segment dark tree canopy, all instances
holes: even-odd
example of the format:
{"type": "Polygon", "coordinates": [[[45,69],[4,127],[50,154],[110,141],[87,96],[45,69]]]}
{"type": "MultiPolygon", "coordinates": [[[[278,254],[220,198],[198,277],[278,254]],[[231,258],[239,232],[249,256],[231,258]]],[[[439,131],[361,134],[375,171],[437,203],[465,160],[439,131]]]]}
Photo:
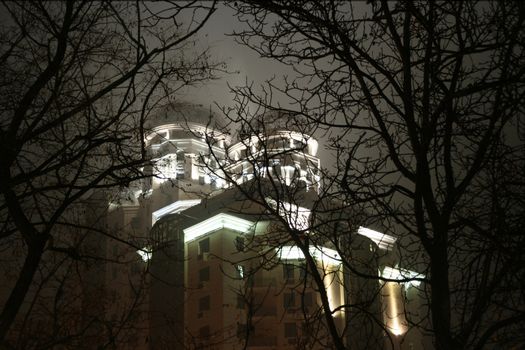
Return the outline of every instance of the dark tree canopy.
{"type": "MultiPolygon", "coordinates": [[[[63,262],[63,257],[75,260],[97,257],[82,249],[87,237],[85,229],[102,229],[98,222],[88,222],[77,205],[102,189],[128,186],[132,181],[146,177],[141,168],[151,163],[143,145],[144,123],[149,113],[183,87],[210,79],[221,66],[210,62],[207,51],[191,53],[194,34],[201,28],[215,9],[215,2],[156,3],[69,1],[65,2],[13,1],[1,3],[2,21],[0,29],[0,193],[0,246],[3,254],[13,254],[4,266],[12,281],[4,287],[11,288],[0,317],[0,339],[4,339],[14,321],[29,290],[42,281],[51,278],[55,267],[44,264],[63,262]],[[53,261],[53,251],[60,257],[53,261]]],[[[67,330],[62,340],[69,341],[75,338],[73,330],[67,330]]],[[[55,341],[60,344],[61,334],[55,334],[55,341]]],[[[61,289],[56,291],[56,299],[60,299],[61,289]]]]}
{"type": "Polygon", "coordinates": [[[388,227],[388,232],[399,237],[401,262],[426,276],[424,322],[410,325],[432,333],[436,349],[454,349],[517,346],[525,341],[522,336],[525,317],[522,280],[524,276],[523,187],[524,154],[523,110],[525,75],[525,10],[521,2],[428,2],[266,1],[247,1],[230,4],[246,27],[234,34],[237,40],[265,57],[293,67],[295,76],[269,80],[263,96],[255,94],[250,86],[233,88],[239,108],[231,114],[233,120],[245,124],[244,129],[257,128],[248,107],[254,103],[262,110],[284,110],[271,99],[277,95],[288,104],[286,111],[290,119],[301,120],[298,124],[327,131],[331,148],[336,155],[335,171],[327,171],[323,193],[364,210],[370,216],[388,227]]]}

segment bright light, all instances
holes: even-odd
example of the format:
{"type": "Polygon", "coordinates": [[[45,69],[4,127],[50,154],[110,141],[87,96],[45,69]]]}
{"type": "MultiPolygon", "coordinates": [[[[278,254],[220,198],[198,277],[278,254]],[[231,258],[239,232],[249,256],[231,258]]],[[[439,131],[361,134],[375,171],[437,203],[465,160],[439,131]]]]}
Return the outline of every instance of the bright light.
{"type": "Polygon", "coordinates": [[[178,213],[191,207],[200,204],[201,199],[192,199],[190,200],[179,200],[152,213],[152,225],[162,217],[168,214],[173,214],[178,213]]]}
{"type": "MultiPolygon", "coordinates": [[[[336,266],[341,264],[341,257],[335,250],[323,247],[309,247],[309,252],[311,256],[318,260],[322,261],[323,264],[329,265],[336,266]]],[[[296,246],[284,246],[280,248],[275,248],[276,252],[278,253],[278,257],[282,260],[299,260],[305,258],[303,252],[296,246]]]]}
{"type": "Polygon", "coordinates": [[[185,243],[196,239],[210,232],[226,228],[243,233],[250,231],[252,227],[254,227],[255,223],[226,213],[221,213],[183,230],[185,237],[185,243]]]}
{"type": "Polygon", "coordinates": [[[415,278],[421,279],[425,277],[425,276],[416,272],[405,269],[399,268],[393,268],[388,266],[383,269],[381,276],[388,279],[399,280],[398,284],[399,283],[403,284],[407,289],[410,287],[418,287],[421,283],[421,281],[417,280],[403,281],[409,279],[417,279],[415,278]]]}
{"type": "Polygon", "coordinates": [[[304,259],[304,255],[303,253],[298,247],[294,246],[282,246],[284,247],[274,249],[278,252],[279,259],[284,260],[295,260],[304,259]]]}
{"type": "Polygon", "coordinates": [[[342,263],[342,260],[338,252],[332,249],[323,247],[318,248],[316,247],[312,247],[311,246],[310,251],[312,254],[312,249],[314,249],[313,254],[313,256],[319,259],[325,263],[331,265],[338,265],[342,263]]]}
{"type": "Polygon", "coordinates": [[[137,250],[137,254],[141,257],[144,262],[148,262],[152,257],[152,252],[151,248],[147,247],[145,247],[140,250],[137,250]]]}
{"type": "Polygon", "coordinates": [[[397,239],[393,237],[374,230],[369,229],[361,226],[359,226],[357,233],[361,235],[365,236],[369,238],[378,245],[380,249],[391,250],[393,246],[397,239]]]}
{"type": "MultiPolygon", "coordinates": [[[[330,310],[335,310],[344,304],[344,291],[342,288],[342,282],[343,278],[341,264],[341,257],[335,250],[324,247],[309,247],[309,254],[317,260],[321,262],[320,268],[324,271],[323,278],[323,283],[327,293],[330,310]]],[[[284,246],[276,249],[278,256],[281,260],[299,260],[304,259],[304,253],[296,246],[284,246]]],[[[339,310],[334,313],[334,316],[341,316],[343,311],[339,310]]]]}
{"type": "Polygon", "coordinates": [[[342,310],[340,309],[334,312],[339,307],[344,304],[344,293],[340,293],[344,290],[341,288],[342,284],[342,271],[337,271],[337,269],[330,269],[324,273],[323,277],[323,281],[324,287],[327,293],[328,301],[330,309],[334,316],[339,316],[342,314],[342,310]]]}
{"type": "Polygon", "coordinates": [[[386,325],[388,330],[393,334],[397,336],[404,334],[407,330],[407,322],[405,318],[404,312],[403,301],[402,295],[400,287],[397,283],[393,282],[386,282],[383,293],[384,297],[386,297],[386,307],[384,316],[386,325]]]}
{"type": "Polygon", "coordinates": [[[309,220],[311,213],[309,209],[302,207],[298,206],[294,204],[282,201],[278,202],[271,198],[267,197],[265,199],[268,204],[278,211],[278,214],[285,219],[290,226],[291,227],[297,230],[305,230],[309,228],[309,220]]]}

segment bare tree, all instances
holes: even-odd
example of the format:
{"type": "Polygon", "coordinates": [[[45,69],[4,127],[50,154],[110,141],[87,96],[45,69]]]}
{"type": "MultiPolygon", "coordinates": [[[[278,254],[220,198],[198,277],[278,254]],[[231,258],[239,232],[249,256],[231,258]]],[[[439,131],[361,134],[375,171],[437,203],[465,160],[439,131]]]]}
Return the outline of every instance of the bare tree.
{"type": "MultiPolygon", "coordinates": [[[[334,222],[344,222],[345,218],[328,219],[347,205],[386,227],[386,232],[398,238],[400,264],[426,275],[420,315],[406,315],[409,326],[431,333],[436,349],[455,349],[517,346],[523,343],[524,300],[522,280],[525,271],[522,257],[523,231],[521,227],[524,209],[520,195],[523,191],[523,140],[522,121],[525,77],[524,62],[525,9],[519,2],[432,2],[426,3],[373,1],[367,4],[329,1],[312,2],[248,1],[231,4],[247,28],[235,33],[237,39],[261,55],[293,67],[296,76],[268,82],[265,96],[254,94],[250,86],[233,89],[239,102],[234,119],[255,138],[275,120],[255,119],[248,106],[258,105],[263,110],[284,110],[270,98],[278,94],[287,98],[285,123],[302,127],[306,136],[314,129],[329,131],[329,147],[337,154],[334,168],[322,174],[326,177],[316,211],[322,209],[321,203],[344,203],[334,211],[327,210],[324,219],[310,224],[337,248],[346,268],[362,277],[373,278],[365,271],[373,262],[364,260],[360,271],[341,241],[341,237],[352,237],[352,224],[330,229],[334,222]]],[[[261,199],[268,193],[277,195],[281,202],[298,203],[298,186],[275,187],[280,181],[270,181],[269,185],[256,185],[244,194],[264,207],[283,223],[289,238],[300,248],[309,262],[309,243],[305,243],[304,233],[290,225],[278,208],[261,199]]],[[[326,320],[335,348],[344,348],[341,332],[331,327],[333,310],[323,301],[326,320]]],[[[269,140],[262,138],[251,163],[255,173],[259,162],[273,159],[264,150],[269,140]]],[[[317,288],[322,291],[322,279],[317,278],[317,288]]],[[[238,181],[234,171],[229,180],[238,181]]]]}
{"type": "MultiPolygon", "coordinates": [[[[93,202],[85,201],[100,189],[126,187],[133,181],[148,176],[141,169],[151,163],[144,144],[144,123],[149,113],[166,98],[186,86],[210,79],[223,66],[210,62],[207,51],[197,53],[195,57],[189,52],[194,34],[204,25],[215,9],[215,2],[120,3],[79,1],[57,2],[37,2],[14,1],[1,3],[2,23],[0,34],[0,84],[1,94],[0,143],[2,151],[0,157],[0,203],[2,263],[12,280],[5,283],[3,292],[7,292],[0,318],[0,339],[8,346],[8,333],[15,319],[26,320],[39,317],[31,314],[34,298],[55,298],[53,315],[60,315],[65,286],[71,284],[67,276],[83,277],[78,268],[80,261],[91,261],[102,256],[94,248],[99,237],[110,235],[101,222],[96,223],[101,212],[85,213],[93,202]],[[52,280],[56,287],[52,295],[39,293],[39,287],[52,280]],[[57,268],[68,273],[55,275],[57,268]]],[[[84,333],[94,320],[84,320],[81,326],[72,321],[64,324],[55,319],[52,329],[77,325],[77,332],[53,333],[48,343],[40,343],[39,348],[52,347],[57,343],[67,342],[84,333]]],[[[69,299],[78,301],[74,294],[69,299]]]]}

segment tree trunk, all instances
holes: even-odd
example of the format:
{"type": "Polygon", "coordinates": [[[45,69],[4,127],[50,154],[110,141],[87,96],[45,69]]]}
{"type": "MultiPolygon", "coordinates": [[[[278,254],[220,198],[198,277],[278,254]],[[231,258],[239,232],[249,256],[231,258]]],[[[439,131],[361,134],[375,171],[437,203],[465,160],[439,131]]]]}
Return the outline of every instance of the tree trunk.
{"type": "Polygon", "coordinates": [[[27,255],[17,281],[4,307],[0,316],[0,339],[4,342],[7,334],[14,321],[30,287],[33,281],[34,276],[41,260],[45,245],[46,239],[37,239],[28,244],[28,250],[27,255]]]}
{"type": "Polygon", "coordinates": [[[450,298],[447,255],[446,245],[437,242],[431,256],[431,302],[432,320],[436,344],[435,342],[436,349],[454,349],[450,329],[450,298]]]}

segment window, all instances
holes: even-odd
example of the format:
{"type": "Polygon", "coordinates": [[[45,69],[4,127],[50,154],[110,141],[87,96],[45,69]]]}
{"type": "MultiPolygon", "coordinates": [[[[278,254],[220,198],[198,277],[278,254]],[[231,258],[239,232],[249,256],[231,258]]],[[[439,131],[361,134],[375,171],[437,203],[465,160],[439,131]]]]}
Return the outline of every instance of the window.
{"type": "Polygon", "coordinates": [[[284,293],[284,308],[286,309],[290,309],[294,308],[295,304],[295,294],[292,292],[288,292],[290,293],[284,293]]]}
{"type": "Polygon", "coordinates": [[[210,297],[209,295],[199,299],[199,312],[208,311],[210,308],[210,297]]]}
{"type": "Polygon", "coordinates": [[[251,331],[246,324],[242,323],[237,323],[237,337],[241,339],[245,339],[247,336],[249,331],[251,331]]]}
{"type": "Polygon", "coordinates": [[[310,292],[308,292],[304,294],[303,299],[304,306],[305,308],[309,308],[313,306],[313,294],[310,292]]]}
{"type": "Polygon", "coordinates": [[[238,294],[237,297],[237,301],[236,305],[237,309],[244,309],[245,305],[245,299],[243,295],[238,294]]]}
{"type": "Polygon", "coordinates": [[[199,336],[203,338],[208,338],[210,335],[210,327],[208,326],[204,326],[199,329],[199,336]]]}
{"type": "Polygon", "coordinates": [[[284,336],[287,338],[296,338],[297,336],[297,328],[295,323],[285,323],[284,326],[284,336]]]}
{"type": "Polygon", "coordinates": [[[141,264],[137,263],[138,262],[133,262],[131,265],[131,274],[134,275],[139,275],[141,273],[142,269],[141,264]]]}
{"type": "Polygon", "coordinates": [[[185,158],[184,153],[180,152],[181,153],[177,153],[176,175],[176,177],[179,179],[184,179],[185,177],[185,158]]]}
{"type": "Polygon", "coordinates": [[[199,274],[199,282],[206,282],[210,280],[210,269],[209,267],[205,267],[205,268],[200,269],[199,274]]]}
{"type": "Polygon", "coordinates": [[[198,254],[201,258],[204,253],[209,253],[210,251],[210,244],[209,237],[199,241],[198,246],[198,254]]]}
{"type": "Polygon", "coordinates": [[[284,264],[283,267],[283,277],[287,284],[288,283],[293,283],[294,281],[294,265],[290,264],[284,264]]]}
{"type": "Polygon", "coordinates": [[[240,236],[237,236],[234,241],[234,243],[235,247],[238,252],[243,252],[245,248],[245,242],[244,237],[240,236]]]}
{"type": "Polygon", "coordinates": [[[301,266],[299,268],[299,274],[300,281],[304,281],[306,279],[307,275],[307,268],[306,264],[301,264],[301,266]]]}

